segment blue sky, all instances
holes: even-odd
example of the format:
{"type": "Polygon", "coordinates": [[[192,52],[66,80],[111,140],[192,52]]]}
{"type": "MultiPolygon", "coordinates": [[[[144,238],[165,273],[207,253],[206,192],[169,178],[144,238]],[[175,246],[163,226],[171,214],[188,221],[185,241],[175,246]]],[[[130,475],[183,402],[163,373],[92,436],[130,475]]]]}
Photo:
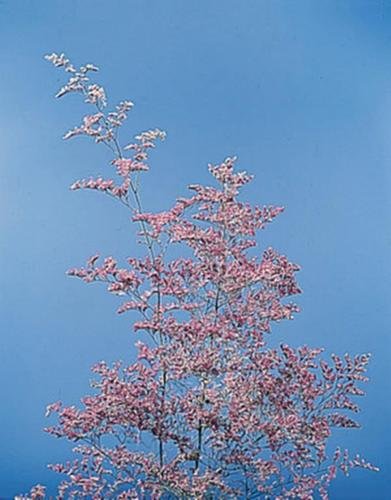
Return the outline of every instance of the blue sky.
{"type": "Polygon", "coordinates": [[[168,139],[153,153],[153,168],[144,181],[144,205],[153,211],[166,208],[193,183],[210,182],[206,166],[236,154],[241,167],[257,176],[244,194],[250,202],[283,204],[287,211],[262,235],[261,246],[271,244],[302,266],[299,280],[304,292],[299,301],[303,312],[293,321],[275,328],[276,339],[325,347],[328,352],[372,352],[371,382],[362,403],[362,430],[337,433],[338,441],[382,467],[380,474],[356,471],[349,479],[339,478],[331,488],[332,499],[387,498],[390,474],[389,437],[390,405],[390,304],[391,2],[384,1],[194,0],[50,1],[4,0],[0,2],[0,205],[1,236],[0,343],[0,382],[2,398],[0,417],[0,499],[9,498],[38,482],[48,485],[51,492],[60,478],[46,469],[47,462],[58,462],[70,456],[70,446],[45,434],[44,407],[59,398],[73,405],[88,391],[89,367],[98,360],[132,359],[134,338],[128,318],[115,316],[116,300],[99,287],[88,286],[66,277],[64,272],[97,251],[122,258],[135,252],[134,233],[125,213],[108,199],[93,193],[71,193],[67,188],[75,179],[106,171],[107,153],[86,140],[61,141],[62,133],[77,124],[85,108],[75,97],[56,102],[53,96],[64,77],[42,59],[45,52],[65,52],[77,64],[93,62],[101,67],[100,82],[106,86],[112,104],[129,97],[136,104],[123,136],[126,140],[145,128],[160,127],[167,131],[168,139]]]}

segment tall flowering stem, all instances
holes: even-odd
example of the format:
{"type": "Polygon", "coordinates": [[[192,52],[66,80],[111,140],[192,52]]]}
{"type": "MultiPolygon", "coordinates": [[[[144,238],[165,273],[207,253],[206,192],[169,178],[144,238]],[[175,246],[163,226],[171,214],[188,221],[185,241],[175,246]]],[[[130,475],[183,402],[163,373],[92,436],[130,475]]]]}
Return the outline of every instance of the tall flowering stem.
{"type": "MultiPolygon", "coordinates": [[[[218,165],[210,165],[209,170],[215,182],[213,186],[191,185],[189,198],[179,198],[170,210],[158,213],[145,212],[142,207],[139,188],[139,174],[149,169],[149,150],[166,135],[158,129],[140,133],[125,147],[121,146],[118,132],[133,104],[129,101],[122,102],[112,112],[106,112],[107,99],[105,90],[89,78],[98,69],[90,63],[77,70],[64,55],[50,54],[47,59],[70,74],[70,79],[56,96],[78,92],[93,109],[65,138],[83,135],[105,145],[114,154],[111,164],[119,181],[99,177],[75,181],[71,188],[101,191],[126,206],[139,229],[140,241],[146,249],[144,258],[131,257],[121,265],[112,257],[91,256],[84,267],[72,269],[67,273],[88,283],[103,282],[109,292],[122,297],[117,313],[129,313],[137,339],[137,358],[130,364],[100,362],[94,368],[93,393],[82,400],[82,407],[68,407],[59,402],[49,405],[47,414],[57,413],[57,424],[47,429],[49,433],[77,443],[75,453],[80,457],[71,462],[49,466],[65,477],[58,488],[58,498],[117,498],[121,499],[164,498],[207,499],[230,498],[290,498],[311,499],[315,494],[326,500],[328,486],[339,470],[346,474],[354,467],[376,468],[358,456],[354,457],[339,449],[330,454],[326,444],[334,427],[356,428],[360,425],[350,416],[360,410],[353,399],[364,394],[360,386],[364,381],[369,355],[321,358],[322,349],[306,347],[293,348],[286,344],[272,349],[267,343],[273,323],[292,318],[300,309],[291,299],[301,292],[296,281],[298,266],[271,247],[259,253],[256,248],[256,234],[281,214],[284,208],[273,206],[254,206],[239,200],[240,189],[253,179],[248,173],[235,171],[235,158],[228,158],[218,165]],[[189,257],[174,257],[173,246],[183,248],[189,257]]],[[[45,490],[38,484],[28,498],[44,498],[45,490]]]]}

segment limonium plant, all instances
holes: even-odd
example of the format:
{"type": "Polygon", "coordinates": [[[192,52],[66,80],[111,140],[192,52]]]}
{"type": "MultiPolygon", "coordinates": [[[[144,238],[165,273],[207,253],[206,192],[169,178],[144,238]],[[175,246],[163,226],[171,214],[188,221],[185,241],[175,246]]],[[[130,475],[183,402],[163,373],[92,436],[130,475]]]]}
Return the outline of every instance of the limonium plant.
{"type": "MultiPolygon", "coordinates": [[[[84,135],[111,150],[110,176],[77,180],[71,190],[91,189],[109,196],[124,206],[138,229],[136,237],[145,250],[143,258],[130,257],[122,264],[112,257],[91,256],[84,267],[72,269],[67,273],[87,283],[99,282],[119,298],[118,313],[129,314],[137,340],[134,360],[109,365],[102,361],[93,367],[92,393],[82,399],[80,406],[64,406],[60,401],[48,406],[47,415],[56,414],[56,422],[45,430],[54,436],[74,442],[75,459],[64,464],[53,464],[48,467],[60,475],[57,498],[180,499],[240,499],[327,498],[329,485],[339,471],[347,475],[352,468],[378,469],[359,456],[340,448],[330,449],[328,442],[334,428],[354,429],[360,426],[352,416],[359,411],[355,398],[364,394],[360,384],[366,381],[367,355],[322,358],[322,349],[305,346],[294,348],[285,343],[276,348],[269,345],[272,323],[292,319],[299,309],[291,299],[301,292],[295,278],[299,267],[271,247],[259,252],[256,247],[256,235],[284,211],[279,206],[253,206],[238,199],[240,191],[253,177],[235,169],[236,158],[226,158],[221,164],[208,166],[214,186],[191,185],[189,197],[178,199],[170,210],[152,214],[141,207],[140,179],[149,169],[149,153],[166,135],[159,128],[142,132],[123,147],[118,133],[134,104],[124,100],[112,111],[107,111],[106,90],[91,80],[98,68],[90,63],[76,69],[65,56],[52,53],[45,58],[70,76],[56,97],[78,93],[92,110],[79,125],[65,134],[64,139],[84,135]]],[[[37,485],[24,498],[45,499],[45,487],[37,485]]]]}

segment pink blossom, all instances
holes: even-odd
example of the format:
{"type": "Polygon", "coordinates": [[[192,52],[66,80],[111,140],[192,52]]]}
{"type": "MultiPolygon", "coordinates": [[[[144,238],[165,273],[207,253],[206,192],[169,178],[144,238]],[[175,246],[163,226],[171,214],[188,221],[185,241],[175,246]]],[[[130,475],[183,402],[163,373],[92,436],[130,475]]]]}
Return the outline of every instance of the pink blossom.
{"type": "MultiPolygon", "coordinates": [[[[278,348],[269,346],[269,336],[275,323],[293,318],[300,308],[291,299],[302,292],[295,279],[300,267],[272,247],[258,252],[256,235],[284,211],[280,206],[254,207],[237,199],[239,192],[253,178],[248,173],[235,171],[235,156],[209,168],[217,186],[190,185],[191,197],[178,199],[170,209],[157,213],[143,212],[138,187],[138,172],[148,170],[149,151],[166,135],[158,129],[137,134],[134,142],[121,149],[115,130],[123,124],[132,103],[124,100],[113,112],[103,113],[107,95],[102,87],[90,82],[88,74],[98,69],[89,64],[76,71],[65,56],[53,54],[46,58],[72,75],[58,95],[79,91],[97,111],[84,117],[82,125],[65,136],[86,135],[109,146],[114,156],[111,162],[122,183],[100,177],[75,181],[71,189],[92,189],[108,194],[130,209],[133,222],[137,225],[145,253],[139,257],[130,257],[122,266],[112,256],[101,260],[98,254],[90,257],[84,267],[71,269],[68,274],[88,282],[103,282],[110,293],[126,297],[119,306],[118,313],[128,313],[137,342],[137,358],[132,362],[108,364],[103,361],[93,367],[92,391],[76,406],[66,406],[58,402],[47,407],[47,415],[57,414],[56,424],[46,429],[50,434],[77,443],[75,461],[51,465],[52,470],[66,476],[58,489],[58,498],[189,498],[296,498],[308,500],[317,495],[326,500],[328,487],[339,471],[345,474],[357,467],[375,471],[376,467],[358,455],[353,458],[339,449],[329,456],[327,443],[335,427],[354,428],[360,425],[350,417],[359,411],[355,398],[364,394],[361,385],[368,380],[365,374],[369,356],[331,356],[331,361],[323,359],[323,349],[304,346],[295,348],[283,342],[278,348]],[[186,257],[170,258],[170,250],[176,245],[175,253],[184,250],[186,257]]],[[[38,484],[26,498],[43,498],[46,490],[38,484]]]]}

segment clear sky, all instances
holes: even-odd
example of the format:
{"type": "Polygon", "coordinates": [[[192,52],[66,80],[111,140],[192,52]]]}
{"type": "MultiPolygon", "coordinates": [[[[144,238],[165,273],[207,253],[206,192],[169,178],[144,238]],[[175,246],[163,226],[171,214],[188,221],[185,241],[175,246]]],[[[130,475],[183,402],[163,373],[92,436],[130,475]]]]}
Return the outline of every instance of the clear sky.
{"type": "Polygon", "coordinates": [[[262,246],[271,244],[302,266],[298,279],[305,293],[299,298],[302,312],[293,322],[275,327],[276,340],[325,347],[328,352],[371,352],[370,382],[360,418],[364,429],[337,433],[338,441],[382,467],[380,473],[354,471],[349,479],[339,478],[331,489],[331,499],[389,499],[390,461],[390,283],[391,45],[391,1],[167,0],[78,0],[1,0],[0,5],[0,253],[1,275],[0,304],[0,384],[2,399],[0,415],[0,499],[10,498],[38,482],[48,485],[51,493],[60,477],[46,469],[46,464],[70,457],[70,446],[43,433],[45,405],[59,399],[73,405],[88,391],[89,367],[98,360],[132,359],[134,338],[128,318],[115,316],[117,301],[98,286],[89,286],[65,276],[65,269],[80,264],[94,252],[122,257],[135,253],[134,233],[125,213],[109,199],[94,193],[70,192],[67,187],[77,178],[106,172],[107,153],[86,140],[61,141],[62,132],[78,124],[84,107],[73,97],[58,102],[52,97],[63,81],[63,75],[43,60],[45,52],[65,52],[77,65],[92,61],[101,67],[100,80],[106,86],[112,104],[127,97],[136,103],[123,138],[150,127],[165,128],[169,138],[153,153],[152,170],[144,179],[144,205],[151,210],[166,209],[177,196],[186,194],[186,184],[209,182],[206,166],[236,153],[240,166],[257,176],[244,194],[251,202],[283,204],[287,211],[262,236],[262,246]]]}

